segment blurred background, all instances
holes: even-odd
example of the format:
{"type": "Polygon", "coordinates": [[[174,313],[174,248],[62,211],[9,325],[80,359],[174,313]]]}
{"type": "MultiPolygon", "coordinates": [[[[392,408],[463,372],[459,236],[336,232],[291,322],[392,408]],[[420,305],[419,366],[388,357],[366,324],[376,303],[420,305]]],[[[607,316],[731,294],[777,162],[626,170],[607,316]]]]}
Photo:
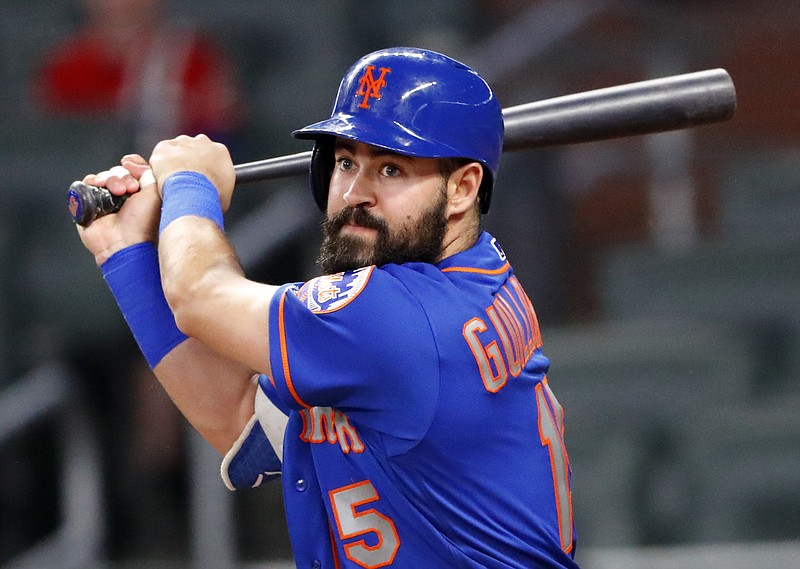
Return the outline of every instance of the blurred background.
{"type": "MultiPolygon", "coordinates": [[[[311,147],[290,137],[291,130],[327,116],[341,75],[363,53],[396,44],[441,50],[472,66],[491,82],[504,106],[641,80],[720,67],[728,69],[738,90],[738,109],[732,121],[673,133],[505,154],[486,227],[501,241],[539,313],[553,389],[566,410],[566,439],[573,471],[573,502],[578,530],[577,558],[586,568],[800,567],[800,79],[800,4],[795,0],[618,1],[390,0],[379,2],[290,0],[4,0],[0,26],[0,424],[0,567],[292,567],[279,484],[233,495],[219,480],[219,458],[188,429],[141,360],[90,255],[82,249],[65,204],[69,183],[117,163],[125,152],[148,152],[160,138],[204,132],[228,144],[236,163],[304,151],[311,147]]],[[[303,178],[249,184],[238,191],[226,225],[250,277],[277,283],[312,277],[319,218],[303,178]]]]}

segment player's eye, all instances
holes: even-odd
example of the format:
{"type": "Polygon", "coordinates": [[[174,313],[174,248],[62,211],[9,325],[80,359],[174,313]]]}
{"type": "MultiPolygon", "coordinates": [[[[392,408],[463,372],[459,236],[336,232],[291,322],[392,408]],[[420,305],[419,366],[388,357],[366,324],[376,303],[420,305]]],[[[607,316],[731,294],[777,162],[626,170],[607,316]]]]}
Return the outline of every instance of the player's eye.
{"type": "Polygon", "coordinates": [[[393,164],[385,164],[381,169],[381,175],[388,177],[395,177],[400,175],[401,171],[397,165],[393,164]]]}
{"type": "Polygon", "coordinates": [[[343,156],[339,156],[336,160],[337,169],[345,171],[349,170],[353,168],[353,163],[350,158],[343,156]]]}

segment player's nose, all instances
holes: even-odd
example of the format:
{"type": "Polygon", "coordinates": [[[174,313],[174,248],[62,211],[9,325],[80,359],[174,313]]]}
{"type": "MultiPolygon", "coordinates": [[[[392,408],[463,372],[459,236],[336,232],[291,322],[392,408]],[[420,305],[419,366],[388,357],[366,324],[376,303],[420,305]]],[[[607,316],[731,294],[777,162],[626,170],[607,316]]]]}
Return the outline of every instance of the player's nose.
{"type": "Polygon", "coordinates": [[[344,201],[351,207],[368,207],[375,204],[375,193],[371,182],[363,172],[359,172],[351,178],[343,196],[344,201]]]}

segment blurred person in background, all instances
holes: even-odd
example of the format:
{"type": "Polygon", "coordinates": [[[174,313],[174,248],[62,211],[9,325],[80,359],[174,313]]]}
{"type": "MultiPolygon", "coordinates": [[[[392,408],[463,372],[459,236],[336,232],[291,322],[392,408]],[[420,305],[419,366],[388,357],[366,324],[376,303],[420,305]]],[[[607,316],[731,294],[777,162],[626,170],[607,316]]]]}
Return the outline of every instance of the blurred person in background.
{"type": "Polygon", "coordinates": [[[179,133],[205,133],[230,142],[241,122],[242,107],[234,65],[211,39],[196,29],[177,23],[166,17],[163,0],[83,0],[84,20],[72,36],[54,46],[46,56],[36,79],[36,91],[42,110],[53,116],[117,117],[134,127],[136,148],[151,148],[156,141],[179,133]]]}

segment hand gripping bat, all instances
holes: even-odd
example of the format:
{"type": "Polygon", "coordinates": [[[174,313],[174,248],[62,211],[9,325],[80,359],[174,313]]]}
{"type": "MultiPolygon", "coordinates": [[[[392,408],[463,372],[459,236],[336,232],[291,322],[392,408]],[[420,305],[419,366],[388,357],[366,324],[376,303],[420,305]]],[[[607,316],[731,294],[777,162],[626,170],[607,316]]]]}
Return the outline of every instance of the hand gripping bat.
{"type": "MultiPolygon", "coordinates": [[[[735,88],[729,75],[723,68],[703,71],[638,82],[537,101],[503,109],[505,132],[503,150],[510,151],[594,141],[675,130],[723,121],[733,117],[736,105],[735,88]]],[[[126,197],[113,195],[105,189],[75,181],[69,188],[67,199],[71,215],[76,223],[86,227],[96,218],[119,210],[126,197]]],[[[300,153],[235,165],[236,184],[279,178],[308,173],[312,151],[300,153]]]]}

